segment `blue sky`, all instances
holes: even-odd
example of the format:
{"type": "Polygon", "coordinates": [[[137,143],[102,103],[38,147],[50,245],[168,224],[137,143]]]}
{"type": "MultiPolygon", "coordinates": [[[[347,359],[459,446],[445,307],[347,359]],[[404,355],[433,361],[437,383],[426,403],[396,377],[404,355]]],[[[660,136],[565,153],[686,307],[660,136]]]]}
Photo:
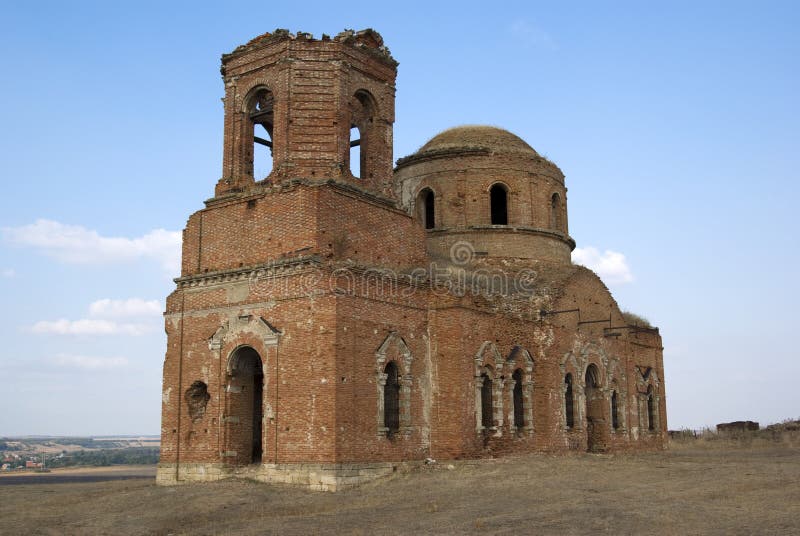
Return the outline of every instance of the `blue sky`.
{"type": "Polygon", "coordinates": [[[160,310],[173,286],[179,234],[188,216],[210,197],[221,170],[222,118],[219,55],[275,27],[332,35],[346,28],[376,28],[400,63],[397,83],[395,158],[411,153],[440,130],[460,124],[486,123],[510,129],[563,168],[569,190],[569,224],[583,261],[598,268],[622,307],[644,315],[662,329],[670,427],[699,427],[729,420],[752,419],[767,423],[800,416],[800,354],[793,340],[798,299],[797,171],[800,167],[800,5],[795,2],[577,2],[275,3],[242,1],[237,3],[3,2],[0,41],[5,58],[0,93],[0,168],[5,195],[0,196],[0,335],[4,343],[0,349],[0,434],[145,434],[159,431],[161,371],[165,346],[160,310]]]}

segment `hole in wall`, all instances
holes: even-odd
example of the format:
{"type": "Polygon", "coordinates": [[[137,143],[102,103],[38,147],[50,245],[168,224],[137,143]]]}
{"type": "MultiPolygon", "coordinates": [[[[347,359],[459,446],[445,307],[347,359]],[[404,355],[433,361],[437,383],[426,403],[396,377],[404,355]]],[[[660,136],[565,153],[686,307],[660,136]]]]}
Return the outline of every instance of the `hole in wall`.
{"type": "Polygon", "coordinates": [[[209,393],[207,384],[199,380],[195,380],[186,391],[184,397],[187,403],[191,420],[194,422],[201,420],[205,413],[207,404],[211,397],[209,393]]]}

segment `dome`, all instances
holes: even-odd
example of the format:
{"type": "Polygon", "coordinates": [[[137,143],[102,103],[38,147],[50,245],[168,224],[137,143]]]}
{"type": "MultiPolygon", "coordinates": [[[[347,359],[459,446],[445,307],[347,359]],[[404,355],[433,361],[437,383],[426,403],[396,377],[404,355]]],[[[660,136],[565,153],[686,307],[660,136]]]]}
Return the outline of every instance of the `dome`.
{"type": "Polygon", "coordinates": [[[435,136],[417,151],[417,155],[435,152],[456,152],[460,150],[473,151],[477,149],[488,150],[494,153],[512,153],[537,157],[538,153],[522,139],[508,131],[497,127],[481,125],[465,125],[446,130],[435,136]]]}

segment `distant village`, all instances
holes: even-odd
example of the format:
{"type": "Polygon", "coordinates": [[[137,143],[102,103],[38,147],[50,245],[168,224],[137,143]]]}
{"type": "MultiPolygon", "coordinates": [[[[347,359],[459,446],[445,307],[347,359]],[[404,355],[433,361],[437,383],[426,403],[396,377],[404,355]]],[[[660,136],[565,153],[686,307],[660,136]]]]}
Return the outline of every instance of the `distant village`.
{"type": "Polygon", "coordinates": [[[0,438],[0,472],[25,471],[39,471],[53,468],[73,466],[100,466],[157,463],[161,439],[157,436],[144,436],[126,437],[44,437],[0,438]]]}

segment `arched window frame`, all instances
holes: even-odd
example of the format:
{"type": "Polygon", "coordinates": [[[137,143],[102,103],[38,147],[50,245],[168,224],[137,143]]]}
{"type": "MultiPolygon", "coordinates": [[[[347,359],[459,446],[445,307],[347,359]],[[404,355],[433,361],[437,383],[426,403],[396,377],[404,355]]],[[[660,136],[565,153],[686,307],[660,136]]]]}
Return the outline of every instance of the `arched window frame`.
{"type": "Polygon", "coordinates": [[[611,358],[609,361],[608,371],[609,397],[609,414],[611,417],[609,425],[612,433],[627,433],[628,429],[627,422],[627,402],[626,398],[627,394],[625,387],[627,379],[624,369],[621,367],[617,358],[611,358]],[[612,402],[612,396],[616,392],[616,416],[618,425],[615,429],[613,422],[614,416],[614,408],[612,402]]]}
{"type": "Polygon", "coordinates": [[[505,367],[509,372],[507,396],[508,404],[508,421],[510,430],[522,434],[532,434],[534,430],[533,409],[534,383],[534,362],[529,352],[521,346],[514,346],[506,361],[505,367]],[[522,425],[517,424],[517,411],[514,390],[517,383],[513,375],[518,371],[520,372],[521,378],[522,412],[522,425]]]}
{"type": "Polygon", "coordinates": [[[490,187],[488,191],[489,195],[489,203],[490,221],[491,225],[509,225],[510,221],[510,188],[505,184],[501,182],[495,182],[490,187]],[[502,192],[502,197],[499,196],[502,192]]]}
{"type": "Polygon", "coordinates": [[[643,367],[637,367],[637,378],[636,383],[637,387],[638,423],[638,428],[642,433],[657,434],[661,432],[660,389],[660,381],[657,372],[651,367],[643,367]],[[652,428],[650,428],[651,413],[650,409],[652,405],[652,428]]]}
{"type": "MultiPolygon", "coordinates": [[[[231,395],[235,396],[237,387],[230,381],[240,368],[238,350],[243,346],[248,346],[254,349],[262,359],[263,389],[262,395],[266,401],[266,390],[269,383],[268,362],[270,353],[277,351],[282,332],[260,316],[246,314],[224,321],[208,340],[208,348],[213,358],[225,364],[225,381],[219,381],[217,399],[222,402],[219,407],[219,415],[222,451],[221,459],[226,462],[236,463],[238,453],[230,446],[232,431],[238,426],[239,418],[231,413],[231,395]]],[[[270,407],[266,403],[262,414],[266,422],[272,415],[270,407]]],[[[267,454],[266,447],[262,451],[262,456],[267,454]]],[[[266,426],[262,431],[266,435],[266,426]]]]}
{"type": "Polygon", "coordinates": [[[608,393],[604,383],[603,368],[600,364],[593,362],[587,362],[581,382],[582,391],[583,419],[587,422],[583,423],[584,427],[589,426],[590,414],[590,405],[600,414],[599,417],[605,419],[604,406],[608,399],[608,393]]]}
{"type": "Polygon", "coordinates": [[[561,407],[563,411],[561,422],[567,432],[578,431],[584,431],[586,420],[585,411],[584,380],[586,367],[588,363],[587,353],[586,348],[576,354],[575,352],[570,352],[565,355],[561,364],[562,392],[561,407]],[[572,384],[572,427],[566,427],[567,418],[566,401],[567,388],[566,379],[567,374],[571,374],[572,384]]]}
{"type": "Polygon", "coordinates": [[[503,380],[504,362],[494,343],[490,341],[484,341],[474,359],[475,396],[476,433],[481,434],[491,432],[499,432],[503,425],[503,380]],[[492,380],[492,420],[493,426],[487,428],[483,424],[483,413],[481,393],[484,381],[484,373],[492,380]]]}
{"type": "Polygon", "coordinates": [[[385,422],[385,388],[387,380],[386,367],[389,362],[394,362],[398,372],[399,394],[399,434],[408,435],[411,431],[411,395],[412,379],[411,368],[413,360],[413,356],[404,339],[395,332],[391,332],[377,350],[375,356],[376,360],[375,364],[377,393],[377,437],[392,438],[395,434],[391,433],[385,422]]]}

